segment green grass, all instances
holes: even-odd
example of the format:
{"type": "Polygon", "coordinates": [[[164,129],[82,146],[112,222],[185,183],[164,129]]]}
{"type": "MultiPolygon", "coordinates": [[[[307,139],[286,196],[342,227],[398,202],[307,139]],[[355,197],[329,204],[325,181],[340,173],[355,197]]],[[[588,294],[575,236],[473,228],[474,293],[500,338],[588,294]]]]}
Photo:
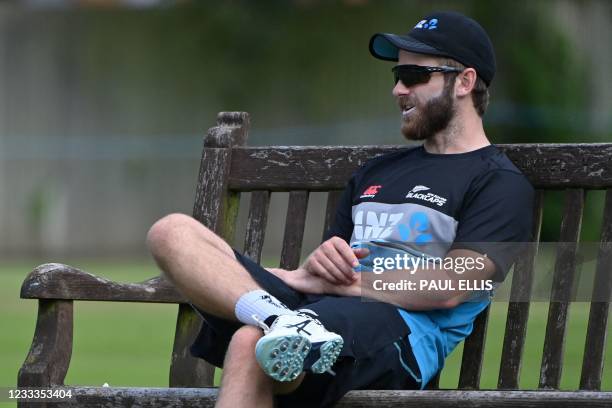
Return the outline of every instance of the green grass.
{"type": "MultiPolygon", "coordinates": [[[[167,386],[170,361],[177,309],[176,305],[92,302],[75,302],[74,345],[71,365],[66,380],[67,385],[101,385],[106,382],[115,386],[167,386]]],[[[31,270],[35,263],[22,262],[0,265],[0,387],[16,386],[17,373],[30,347],[36,320],[36,301],[19,299],[19,289],[26,274],[31,270]]],[[[579,381],[589,307],[586,303],[574,303],[571,307],[565,351],[565,359],[561,389],[577,389],[579,381]]],[[[534,303],[531,308],[521,379],[521,388],[537,388],[548,305],[544,303],[534,303]]],[[[505,323],[506,303],[495,303],[491,312],[481,384],[481,388],[495,388],[497,379],[505,323]]],[[[154,264],[148,261],[84,262],[73,261],[73,264],[98,275],[125,282],[138,282],[157,274],[154,264]]],[[[456,388],[461,358],[461,346],[448,359],[441,381],[441,388],[456,388]]],[[[612,391],[612,342],[608,336],[605,368],[602,389],[612,391]]]]}
{"type": "MultiPolygon", "coordinates": [[[[177,305],[103,302],[74,302],[74,338],[72,358],[66,380],[66,384],[81,385],[101,385],[106,382],[112,385],[133,386],[167,386],[174,331],[176,321],[177,305]]],[[[21,263],[0,266],[0,325],[3,329],[0,333],[0,386],[14,386],[19,368],[28,352],[35,328],[37,308],[37,301],[19,299],[19,289],[24,278],[34,264],[21,263]]],[[[157,274],[155,266],[148,262],[115,262],[111,263],[89,262],[71,262],[78,266],[98,275],[125,282],[136,282],[144,280],[157,274]]]]}
{"type": "MultiPolygon", "coordinates": [[[[564,362],[560,388],[567,390],[576,390],[579,385],[586,334],[590,304],[582,302],[571,303],[565,345],[564,362]]],[[[542,302],[534,302],[530,307],[529,319],[520,382],[520,389],[534,389],[538,387],[540,368],[548,311],[548,303],[542,302]]],[[[494,302],[490,314],[483,368],[481,376],[481,388],[496,389],[499,369],[499,363],[503,345],[503,338],[506,322],[507,302],[494,302]]],[[[444,388],[456,388],[458,381],[461,360],[462,344],[447,358],[445,369],[441,377],[440,386],[444,388]]],[[[612,390],[612,342],[608,336],[606,347],[606,357],[602,382],[602,390],[612,390]]]]}

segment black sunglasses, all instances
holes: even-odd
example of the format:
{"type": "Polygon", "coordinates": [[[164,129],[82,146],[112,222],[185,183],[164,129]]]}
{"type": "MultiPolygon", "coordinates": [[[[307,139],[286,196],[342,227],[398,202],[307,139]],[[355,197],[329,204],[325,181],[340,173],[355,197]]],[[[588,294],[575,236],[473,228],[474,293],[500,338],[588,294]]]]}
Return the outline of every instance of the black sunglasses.
{"type": "Polygon", "coordinates": [[[409,65],[397,65],[392,68],[395,84],[397,84],[399,80],[407,87],[419,84],[426,84],[430,79],[433,72],[441,72],[445,73],[452,72],[462,72],[463,69],[445,66],[431,66],[409,65]]]}

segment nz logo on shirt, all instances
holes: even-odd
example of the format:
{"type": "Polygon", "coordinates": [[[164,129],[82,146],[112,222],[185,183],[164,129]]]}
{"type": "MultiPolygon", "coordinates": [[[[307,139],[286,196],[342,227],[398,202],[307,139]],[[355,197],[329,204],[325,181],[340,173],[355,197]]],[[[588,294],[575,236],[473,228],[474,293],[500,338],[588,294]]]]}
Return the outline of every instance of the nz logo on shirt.
{"type": "Polygon", "coordinates": [[[406,196],[406,198],[416,199],[426,201],[441,207],[446,203],[447,199],[443,197],[437,195],[430,192],[424,192],[431,189],[430,188],[422,185],[416,185],[406,196]]]}
{"type": "Polygon", "coordinates": [[[427,244],[433,241],[433,236],[431,233],[431,223],[426,213],[422,212],[416,212],[411,215],[408,224],[398,224],[398,231],[401,238],[404,242],[413,242],[419,245],[427,244]]]}
{"type": "Polygon", "coordinates": [[[355,214],[354,223],[354,231],[355,239],[361,240],[385,239],[390,237],[396,228],[402,241],[407,242],[413,242],[420,245],[432,242],[431,224],[429,219],[425,212],[416,212],[412,214],[406,224],[400,224],[400,221],[404,218],[405,214],[401,212],[397,213],[392,213],[360,210],[355,214]]]}
{"type": "Polygon", "coordinates": [[[388,213],[384,212],[378,213],[374,211],[368,211],[364,213],[362,209],[355,214],[354,229],[355,238],[358,240],[373,239],[383,239],[389,237],[393,232],[393,228],[397,225],[404,215],[403,213],[388,213]]]}

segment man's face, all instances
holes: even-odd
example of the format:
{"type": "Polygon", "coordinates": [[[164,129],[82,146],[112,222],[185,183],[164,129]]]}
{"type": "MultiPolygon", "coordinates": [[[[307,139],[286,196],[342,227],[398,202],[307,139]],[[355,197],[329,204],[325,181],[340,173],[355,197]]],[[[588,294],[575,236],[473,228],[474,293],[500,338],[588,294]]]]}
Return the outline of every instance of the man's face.
{"type": "MultiPolygon", "coordinates": [[[[402,113],[402,123],[401,130],[403,135],[410,140],[425,140],[430,138],[447,127],[455,115],[454,100],[454,80],[445,85],[444,74],[440,73],[433,73],[428,83],[414,85],[407,87],[399,80],[392,90],[402,113]]],[[[398,65],[409,64],[427,66],[440,66],[438,60],[430,56],[400,50],[398,65]]]]}

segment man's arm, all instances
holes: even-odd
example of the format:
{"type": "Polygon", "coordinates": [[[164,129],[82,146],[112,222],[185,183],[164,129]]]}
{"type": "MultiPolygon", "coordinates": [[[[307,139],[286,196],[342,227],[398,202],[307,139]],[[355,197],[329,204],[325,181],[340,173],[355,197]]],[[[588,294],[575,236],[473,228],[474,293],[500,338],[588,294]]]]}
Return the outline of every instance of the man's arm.
{"type": "Polygon", "coordinates": [[[307,293],[332,294],[339,295],[356,282],[359,274],[352,269],[358,265],[358,259],[367,256],[369,250],[362,248],[352,249],[346,241],[341,238],[334,236],[324,242],[312,252],[303,264],[294,271],[285,270],[280,268],[265,268],[271,273],[275,275],[297,290],[307,293]]]}
{"type": "MultiPolygon", "coordinates": [[[[357,273],[352,269],[359,264],[358,259],[367,255],[367,249],[353,249],[341,238],[334,236],[324,242],[311,253],[303,264],[297,269],[302,269],[311,275],[320,277],[332,283],[348,285],[352,284],[357,277],[357,273]]],[[[265,268],[270,272],[280,277],[287,271],[279,268],[265,268]]]]}
{"type": "MultiPolygon", "coordinates": [[[[448,252],[442,265],[458,265],[457,260],[470,258],[479,262],[459,273],[452,268],[436,267],[420,268],[415,271],[401,270],[392,270],[379,274],[367,272],[355,273],[356,278],[348,284],[342,284],[335,280],[328,279],[323,275],[316,274],[308,269],[308,260],[300,267],[294,271],[289,271],[278,268],[268,268],[267,270],[279,277],[294,289],[307,293],[326,294],[331,294],[339,296],[361,296],[396,305],[407,310],[426,310],[452,308],[467,300],[471,293],[471,290],[461,290],[462,285],[459,281],[476,281],[482,287],[484,281],[491,279],[495,272],[495,265],[489,258],[474,251],[465,249],[455,249],[448,252]],[[414,290],[401,290],[389,289],[388,284],[402,283],[404,288],[412,287],[414,290]],[[454,290],[437,290],[443,285],[450,285],[454,290]],[[431,286],[432,281],[435,287],[431,286]]],[[[366,254],[359,251],[356,256],[360,257],[366,254]]],[[[311,257],[320,249],[318,248],[311,257]]]]}
{"type": "Polygon", "coordinates": [[[468,288],[483,287],[485,281],[490,280],[495,272],[495,264],[487,257],[472,250],[460,249],[455,249],[448,252],[441,265],[425,268],[419,268],[415,271],[399,270],[392,270],[377,274],[366,272],[360,274],[359,282],[347,288],[347,295],[354,296],[361,296],[393,304],[408,310],[427,310],[453,308],[467,300],[473,292],[468,288]],[[456,272],[460,269],[454,269],[449,265],[464,265],[466,259],[474,260],[472,267],[461,269],[461,273],[456,272]],[[391,285],[401,285],[399,289],[391,285]],[[468,287],[465,282],[472,282],[468,287]]]}

